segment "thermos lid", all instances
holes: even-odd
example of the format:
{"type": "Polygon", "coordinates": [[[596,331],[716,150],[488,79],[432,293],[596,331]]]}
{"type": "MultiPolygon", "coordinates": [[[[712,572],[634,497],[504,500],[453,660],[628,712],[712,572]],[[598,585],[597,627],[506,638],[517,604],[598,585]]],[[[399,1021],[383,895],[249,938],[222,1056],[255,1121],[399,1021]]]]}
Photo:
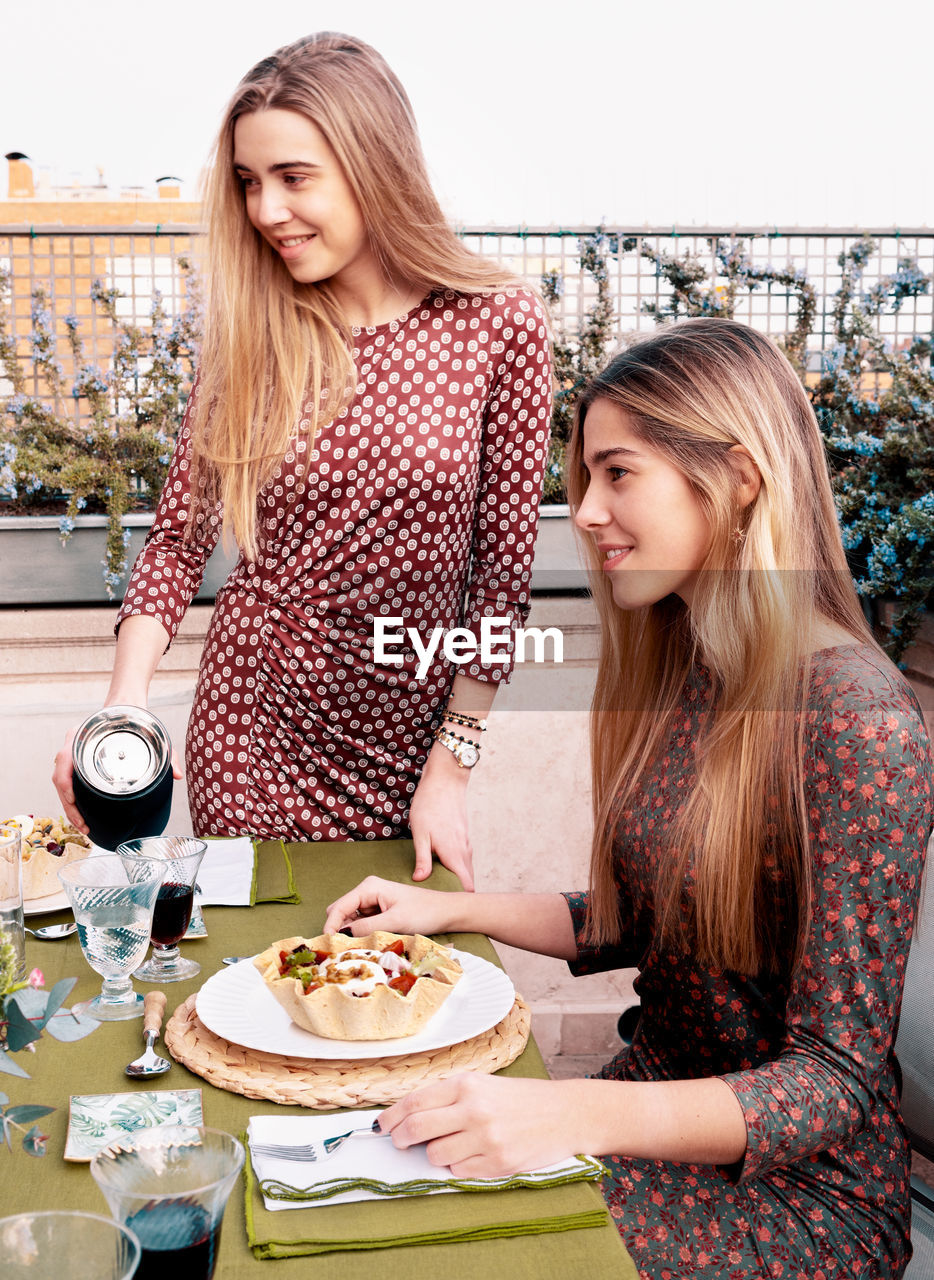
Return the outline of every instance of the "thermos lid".
{"type": "Polygon", "coordinates": [[[155,782],[165,770],[171,755],[171,745],[166,729],[158,719],[145,709],[131,706],[110,706],[90,716],[77,730],[73,745],[73,767],[88,786],[97,791],[118,796],[142,792],[155,782]]]}

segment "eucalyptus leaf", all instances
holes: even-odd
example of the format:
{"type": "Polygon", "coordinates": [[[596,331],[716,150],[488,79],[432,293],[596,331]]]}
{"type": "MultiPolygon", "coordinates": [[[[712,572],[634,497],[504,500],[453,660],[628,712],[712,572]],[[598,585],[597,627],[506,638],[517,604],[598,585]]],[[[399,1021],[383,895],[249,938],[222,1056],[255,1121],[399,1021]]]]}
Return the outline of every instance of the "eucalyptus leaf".
{"type": "Polygon", "coordinates": [[[30,1079],[28,1073],[4,1050],[0,1050],[0,1073],[7,1073],[21,1078],[30,1079]]]}
{"type": "Polygon", "coordinates": [[[10,1100],[8,1096],[0,1091],[0,1107],[5,1106],[10,1100]]]}
{"type": "Polygon", "coordinates": [[[48,1002],[45,1017],[47,1022],[63,1004],[66,998],[77,982],[77,977],[63,978],[55,984],[48,993],[48,1002]]]}
{"type": "Polygon", "coordinates": [[[7,1050],[14,1052],[20,1050],[39,1038],[40,1030],[21,1009],[16,1001],[16,997],[12,997],[7,1003],[5,1013],[7,1021],[7,1050]]]}
{"type": "Polygon", "coordinates": [[[20,1124],[36,1120],[53,1112],[56,1108],[30,1104],[23,1104],[7,1108],[5,1115],[8,1120],[20,1124]]]}
{"type": "Polygon", "coordinates": [[[16,1006],[28,1019],[42,1019],[45,1015],[50,993],[43,989],[26,986],[15,992],[8,1000],[7,1009],[8,1014],[11,1005],[16,1006]]]}
{"type": "Polygon", "coordinates": [[[34,1157],[43,1157],[46,1153],[46,1147],[48,1135],[42,1134],[37,1126],[33,1126],[24,1136],[22,1142],[22,1148],[25,1153],[34,1157]]]}
{"type": "Polygon", "coordinates": [[[101,1024],[96,1020],[84,1014],[80,1014],[70,1009],[60,1009],[53,1018],[49,1020],[45,1027],[46,1032],[53,1038],[61,1042],[72,1042],[82,1039],[97,1029],[101,1024]]]}

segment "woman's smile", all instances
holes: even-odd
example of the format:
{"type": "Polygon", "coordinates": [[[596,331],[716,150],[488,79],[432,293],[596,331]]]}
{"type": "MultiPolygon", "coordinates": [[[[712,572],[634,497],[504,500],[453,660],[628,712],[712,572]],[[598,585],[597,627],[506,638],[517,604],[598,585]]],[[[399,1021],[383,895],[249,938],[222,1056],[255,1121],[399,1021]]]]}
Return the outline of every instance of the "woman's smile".
{"type": "Polygon", "coordinates": [[[620,547],[616,546],[606,548],[598,543],[598,548],[604,556],[603,570],[608,571],[616,567],[634,549],[630,546],[624,546],[620,547]]]}
{"type": "Polygon", "coordinates": [[[277,252],[293,277],[301,283],[331,282],[339,290],[357,290],[382,281],[359,204],[330,144],[316,125],[295,111],[271,109],[244,114],[236,123],[234,168],[242,184],[247,216],[260,235],[277,252]]]}
{"type": "Polygon", "coordinates": [[[619,608],[641,608],[674,593],[690,604],[698,571],[705,562],[711,541],[710,525],[699,498],[686,475],[663,454],[644,442],[631,418],[609,400],[598,399],[588,408],[584,424],[584,462],[589,475],[588,488],[575,518],[578,526],[592,536],[602,559],[602,571],[609,575],[614,599],[619,608]]]}

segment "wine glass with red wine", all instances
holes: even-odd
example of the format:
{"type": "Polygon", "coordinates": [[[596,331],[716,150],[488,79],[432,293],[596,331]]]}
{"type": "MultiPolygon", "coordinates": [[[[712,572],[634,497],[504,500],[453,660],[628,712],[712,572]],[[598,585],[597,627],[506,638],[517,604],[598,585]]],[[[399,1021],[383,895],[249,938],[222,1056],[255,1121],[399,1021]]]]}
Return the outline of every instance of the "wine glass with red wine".
{"type": "Polygon", "coordinates": [[[204,840],[188,836],[158,836],[127,841],[118,845],[117,854],[125,859],[161,861],[165,866],[165,872],[153,913],[151,932],[152,955],[133,975],[139,979],[154,983],[166,983],[184,980],[200,973],[200,965],[194,961],[180,956],[178,944],[187,931],[191,918],[197,874],[207,846],[204,840]]]}
{"type": "Polygon", "coordinates": [[[215,1270],[221,1227],[226,1203],[245,1160],[244,1147],[231,1134],[199,1126],[159,1126],[128,1133],[102,1150],[91,1161],[91,1172],[115,1219],[126,1226],[138,1239],[143,1251],[135,1280],[164,1280],[172,1273],[181,1280],[211,1280],[215,1270]]]}

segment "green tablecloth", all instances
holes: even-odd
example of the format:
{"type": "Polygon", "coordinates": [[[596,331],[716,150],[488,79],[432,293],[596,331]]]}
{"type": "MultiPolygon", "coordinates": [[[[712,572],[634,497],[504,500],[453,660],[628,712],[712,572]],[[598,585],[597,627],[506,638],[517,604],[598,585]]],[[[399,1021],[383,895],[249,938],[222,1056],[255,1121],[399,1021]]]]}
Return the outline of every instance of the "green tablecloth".
{"type": "MultiPolygon", "coordinates": [[[[452,1243],[434,1243],[259,1262],[247,1246],[243,1193],[236,1188],[227,1209],[217,1272],[221,1280],[286,1280],[292,1275],[314,1280],[339,1274],[342,1280],[371,1280],[375,1273],[423,1277],[456,1274],[469,1280],[503,1270],[512,1280],[635,1279],[636,1272],[611,1221],[589,1228],[452,1243]]],[[[40,1123],[50,1137],[47,1156],[39,1159],[0,1149],[0,1216],[30,1209],[63,1207],[107,1212],[86,1165],[62,1161],[70,1094],[121,1092],[147,1085],[127,1079],[122,1068],[141,1051],[141,1021],[101,1025],[91,1036],[74,1044],[62,1044],[44,1035],[35,1055],[17,1055],[31,1078],[0,1077],[0,1087],[14,1102],[54,1105],[59,1109],[40,1123]]],[[[208,938],[185,943],[185,953],[201,962],[202,974],[189,982],[165,986],[170,1013],[219,968],[222,955],[253,953],[276,937],[321,930],[326,905],[371,872],[408,881],[414,861],[409,841],[286,845],[300,904],[272,900],[289,896],[288,870],[281,846],[272,841],[258,847],[256,905],[251,908],[204,908],[208,938]]],[[[205,1124],[237,1133],[245,1130],[251,1114],[308,1113],[216,1089],[177,1063],[170,1072],[149,1082],[150,1089],[202,1087],[205,1124]]],[[[539,1197],[550,1197],[548,1212],[557,1228],[562,1217],[598,1213],[604,1204],[598,1188],[589,1184],[522,1192],[494,1192],[503,1221],[538,1211],[539,1197]],[[526,1196],[522,1206],[506,1198],[526,1196]]],[[[100,981],[85,962],[75,935],[65,941],[41,943],[27,936],[27,963],[42,968],[48,987],[63,975],[79,977],[70,1004],[96,993],[100,981]]],[[[322,1207],[274,1216],[288,1235],[302,1214],[328,1215],[313,1220],[318,1228],[330,1233],[336,1215],[352,1211],[361,1227],[379,1228],[375,1218],[397,1202],[322,1207]]],[[[504,1074],[545,1077],[545,1068],[533,1040],[504,1074]]],[[[455,935],[454,945],[496,961],[490,941],[477,935],[455,935]]],[[[458,884],[447,870],[436,866],[430,886],[448,890],[458,884]]],[[[462,1196],[448,1196],[442,1217],[448,1220],[462,1196]]],[[[439,1196],[418,1201],[428,1212],[439,1196]]],[[[35,920],[44,924],[62,915],[35,920]]]]}

